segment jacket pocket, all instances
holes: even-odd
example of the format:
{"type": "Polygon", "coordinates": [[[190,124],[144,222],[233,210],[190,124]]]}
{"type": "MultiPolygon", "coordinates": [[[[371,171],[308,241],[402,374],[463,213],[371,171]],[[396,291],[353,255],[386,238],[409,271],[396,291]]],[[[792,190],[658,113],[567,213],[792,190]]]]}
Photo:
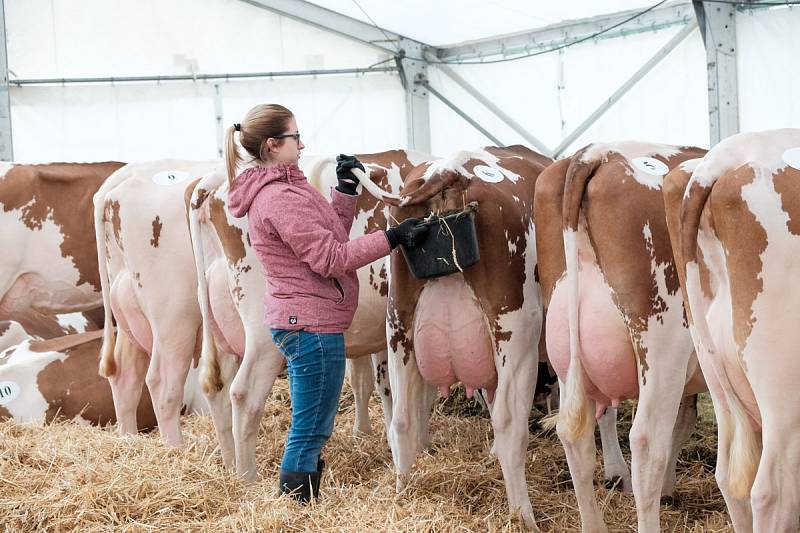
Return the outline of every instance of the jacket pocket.
{"type": "Polygon", "coordinates": [[[332,283],[336,292],[336,296],[335,301],[338,304],[344,302],[346,294],[344,289],[342,285],[337,278],[332,278],[332,283]]]}

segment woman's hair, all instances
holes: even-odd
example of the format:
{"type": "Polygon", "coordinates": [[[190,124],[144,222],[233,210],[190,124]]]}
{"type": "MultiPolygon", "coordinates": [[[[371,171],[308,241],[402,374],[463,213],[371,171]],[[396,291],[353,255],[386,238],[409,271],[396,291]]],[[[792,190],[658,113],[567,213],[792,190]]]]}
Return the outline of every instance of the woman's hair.
{"type": "Polygon", "coordinates": [[[242,158],[237,148],[234,137],[236,131],[240,132],[239,142],[248,154],[255,160],[264,161],[261,152],[264,141],[268,138],[283,134],[288,123],[293,117],[291,111],[285,107],[277,104],[260,104],[249,110],[241,124],[235,124],[227,128],[226,135],[226,145],[225,160],[229,184],[232,185],[242,158]]]}

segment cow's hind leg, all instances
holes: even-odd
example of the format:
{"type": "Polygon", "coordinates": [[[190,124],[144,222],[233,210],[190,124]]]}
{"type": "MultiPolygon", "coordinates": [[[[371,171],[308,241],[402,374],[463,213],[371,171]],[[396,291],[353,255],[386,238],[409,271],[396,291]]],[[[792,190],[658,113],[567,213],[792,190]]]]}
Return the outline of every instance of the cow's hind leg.
{"type": "Polygon", "coordinates": [[[511,513],[519,512],[525,524],[529,529],[538,530],[535,520],[527,488],[525,467],[527,446],[529,439],[528,418],[531,411],[537,375],[538,361],[523,353],[499,354],[497,359],[506,362],[498,365],[498,385],[491,411],[491,419],[494,432],[494,441],[493,448],[502,468],[511,513]]]}
{"type": "Polygon", "coordinates": [[[688,356],[684,359],[677,356],[677,350],[659,350],[651,349],[649,353],[658,355],[649,358],[649,367],[642,379],[642,364],[637,365],[640,384],[639,401],[630,434],[632,473],[632,483],[637,509],[638,531],[642,533],[660,532],[660,498],[666,470],[672,451],[672,436],[684,386],[688,356]]]}
{"type": "Polygon", "coordinates": [[[179,446],[183,443],[180,427],[180,413],[183,405],[184,387],[193,356],[197,336],[198,324],[188,320],[187,323],[165,328],[160,323],[154,327],[153,346],[150,364],[146,379],[162,438],[170,445],[179,446]]]}
{"type": "Polygon", "coordinates": [[[694,429],[697,418],[697,395],[691,395],[683,398],[680,405],[675,425],[673,431],[672,444],[672,448],[669,461],[667,465],[662,485],[661,498],[662,503],[667,503],[674,502],[674,490],[676,482],[676,471],[677,461],[683,447],[690,437],[694,429]]]}
{"type": "Polygon", "coordinates": [[[371,358],[367,356],[355,358],[348,358],[346,361],[346,373],[348,382],[353,392],[355,412],[355,421],[353,429],[353,435],[367,435],[371,433],[371,426],[369,416],[369,399],[374,387],[372,377],[371,358]]]}
{"type": "MultiPolygon", "coordinates": [[[[753,530],[758,532],[793,533],[798,532],[800,511],[800,441],[797,436],[797,431],[800,426],[800,403],[790,394],[800,384],[800,365],[796,356],[797,335],[791,335],[792,325],[780,329],[786,332],[781,342],[791,347],[771,351],[745,358],[748,369],[747,373],[762,419],[761,454],[750,495],[753,518],[753,530]]],[[[741,433],[750,433],[745,438],[757,442],[759,437],[748,420],[744,422],[741,433]]]]}
{"type": "Polygon", "coordinates": [[[247,342],[242,363],[232,382],[230,390],[232,406],[233,435],[235,446],[237,473],[247,481],[255,481],[257,475],[256,458],[256,448],[258,432],[266,398],[271,390],[276,378],[284,366],[285,360],[272,340],[253,341],[253,336],[248,331],[247,342]]]}
{"type": "Polygon", "coordinates": [[[204,393],[208,405],[220,446],[223,463],[226,467],[231,468],[235,467],[235,448],[232,429],[232,409],[230,393],[231,383],[239,367],[239,361],[232,355],[219,352],[216,355],[216,363],[219,367],[219,379],[222,385],[221,390],[216,390],[216,386],[210,393],[204,393]]]}
{"type": "Polygon", "coordinates": [[[393,408],[392,395],[388,372],[388,350],[384,350],[371,355],[375,376],[375,386],[382,403],[384,421],[387,434],[391,425],[393,408]]]}
{"type": "Polygon", "coordinates": [[[114,346],[114,357],[116,365],[116,373],[109,378],[119,431],[123,434],[133,434],[138,433],[137,410],[142,394],[149,361],[147,354],[136,346],[124,331],[119,327],[114,346]]]}
{"type": "Polygon", "coordinates": [[[598,421],[602,444],[604,472],[604,479],[608,488],[615,488],[624,492],[631,492],[632,488],[631,483],[630,473],[619,444],[619,439],[617,431],[617,408],[609,406],[604,414],[598,421]]]}
{"type": "MultiPolygon", "coordinates": [[[[607,529],[595,497],[593,482],[596,452],[596,447],[594,434],[595,402],[587,397],[582,408],[586,411],[585,417],[590,422],[583,432],[571,442],[568,437],[568,432],[564,418],[560,415],[557,424],[557,432],[564,448],[578,505],[583,533],[606,533],[607,529]]],[[[567,389],[565,383],[559,381],[560,401],[561,406],[566,404],[565,397],[567,389]]]]}
{"type": "Polygon", "coordinates": [[[413,351],[407,354],[398,345],[398,351],[389,350],[389,369],[394,411],[388,436],[397,475],[396,488],[399,493],[405,487],[411,469],[420,450],[428,444],[428,430],[431,405],[435,397],[435,388],[427,384],[422,378],[417,367],[413,351]]]}

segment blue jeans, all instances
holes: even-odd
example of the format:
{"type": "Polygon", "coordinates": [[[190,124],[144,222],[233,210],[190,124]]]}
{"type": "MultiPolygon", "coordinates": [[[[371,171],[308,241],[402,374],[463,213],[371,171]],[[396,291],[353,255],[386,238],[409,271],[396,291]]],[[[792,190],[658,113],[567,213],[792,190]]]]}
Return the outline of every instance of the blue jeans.
{"type": "Polygon", "coordinates": [[[343,334],[314,333],[300,330],[271,329],[273,340],[287,361],[292,409],[292,418],[281,466],[281,470],[293,472],[317,472],[317,462],[323,447],[331,435],[338,407],[345,371],[345,350],[343,334]]]}

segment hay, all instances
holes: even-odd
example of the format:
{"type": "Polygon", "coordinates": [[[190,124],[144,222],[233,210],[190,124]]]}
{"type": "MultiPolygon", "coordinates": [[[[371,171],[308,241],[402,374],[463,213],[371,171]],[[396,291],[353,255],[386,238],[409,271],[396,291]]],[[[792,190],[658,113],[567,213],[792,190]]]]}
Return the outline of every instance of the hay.
{"type": "MultiPolygon", "coordinates": [[[[353,414],[352,395],[347,390],[334,435],[326,450],[329,467],[323,480],[323,500],[309,508],[275,495],[280,455],[288,423],[288,394],[285,380],[279,379],[267,404],[257,451],[262,480],[248,487],[221,466],[211,421],[208,417],[185,417],[186,450],[170,449],[160,443],[156,433],[125,438],[112,431],[61,422],[45,428],[22,426],[9,422],[0,424],[0,523],[8,531],[340,531],[522,531],[520,523],[509,519],[504,486],[498,461],[490,457],[490,423],[477,401],[464,399],[462,391],[437,404],[431,421],[432,449],[420,455],[407,490],[396,496],[391,458],[382,425],[379,403],[374,397],[370,409],[375,434],[360,438],[352,437],[353,414]]],[[[730,531],[730,527],[713,476],[714,428],[705,421],[682,455],[676,493],[681,503],[679,509],[662,508],[662,524],[665,531],[730,531]]],[[[534,512],[543,531],[579,531],[579,518],[563,452],[554,433],[536,429],[530,442],[527,471],[534,512]]],[[[632,496],[599,488],[598,495],[611,531],[634,531],[636,522],[632,496]]],[[[597,470],[597,486],[602,486],[601,472],[597,470]]]]}

